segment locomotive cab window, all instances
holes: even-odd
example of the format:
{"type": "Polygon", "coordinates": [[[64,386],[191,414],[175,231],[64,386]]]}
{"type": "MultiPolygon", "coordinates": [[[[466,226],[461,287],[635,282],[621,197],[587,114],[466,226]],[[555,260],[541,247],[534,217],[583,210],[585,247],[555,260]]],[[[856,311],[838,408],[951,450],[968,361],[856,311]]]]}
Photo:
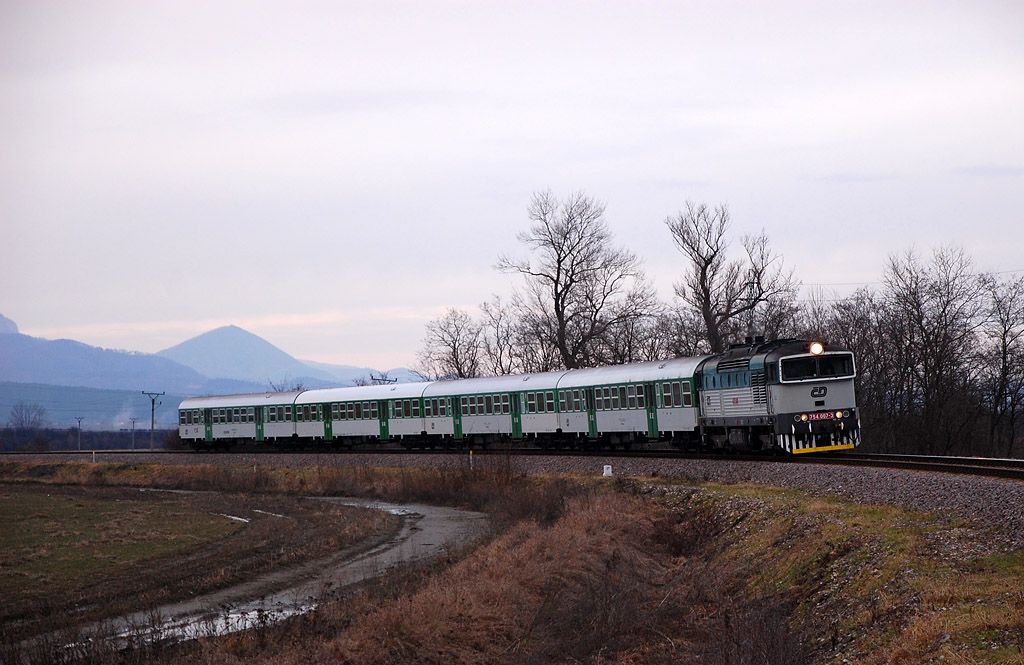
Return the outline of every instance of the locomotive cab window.
{"type": "Polygon", "coordinates": [[[788,358],[781,360],[781,372],[783,381],[795,381],[812,379],[850,377],[854,375],[852,354],[846,353],[838,353],[815,357],[802,357],[788,358]]]}

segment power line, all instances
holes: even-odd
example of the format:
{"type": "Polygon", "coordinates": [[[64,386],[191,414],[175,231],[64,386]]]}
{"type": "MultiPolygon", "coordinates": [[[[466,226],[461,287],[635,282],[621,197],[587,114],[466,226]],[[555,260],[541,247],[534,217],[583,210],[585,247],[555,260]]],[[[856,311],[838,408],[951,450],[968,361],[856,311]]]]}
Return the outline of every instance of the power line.
{"type": "Polygon", "coordinates": [[[153,450],[153,446],[155,427],[155,409],[157,397],[165,394],[165,392],[152,392],[142,391],[142,393],[151,399],[151,420],[150,441],[149,446],[150,450],[153,450]]]}

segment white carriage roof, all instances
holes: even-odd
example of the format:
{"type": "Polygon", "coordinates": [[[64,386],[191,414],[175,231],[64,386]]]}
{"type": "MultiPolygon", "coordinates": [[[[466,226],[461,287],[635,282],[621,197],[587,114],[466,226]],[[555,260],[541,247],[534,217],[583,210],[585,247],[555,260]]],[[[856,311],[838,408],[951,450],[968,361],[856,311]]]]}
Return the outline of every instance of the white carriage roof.
{"type": "Polygon", "coordinates": [[[699,356],[604,367],[572,370],[566,373],[558,383],[558,389],[624,383],[634,383],[685,378],[692,378],[699,364],[709,356],[699,356]]]}
{"type": "Polygon", "coordinates": [[[553,372],[488,377],[434,382],[423,394],[424,397],[431,397],[529,391],[535,389],[553,389],[559,380],[566,372],[562,370],[553,372]]]}
{"type": "Polygon", "coordinates": [[[431,384],[426,382],[418,383],[405,383],[321,389],[306,391],[296,400],[297,404],[349,401],[382,400],[416,398],[421,396],[425,388],[431,384]]]}
{"type": "Polygon", "coordinates": [[[185,399],[179,406],[179,410],[251,406],[276,405],[291,405],[303,391],[290,391],[286,392],[275,392],[240,394],[219,396],[199,397],[185,399]]]}

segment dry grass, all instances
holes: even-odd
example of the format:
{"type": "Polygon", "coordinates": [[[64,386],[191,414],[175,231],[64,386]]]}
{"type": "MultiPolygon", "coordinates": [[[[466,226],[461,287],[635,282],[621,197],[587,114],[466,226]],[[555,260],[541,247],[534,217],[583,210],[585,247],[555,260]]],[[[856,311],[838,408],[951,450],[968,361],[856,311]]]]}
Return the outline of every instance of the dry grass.
{"type": "Polygon", "coordinates": [[[466,507],[489,513],[501,526],[527,517],[546,523],[556,519],[564,507],[564,500],[578,490],[578,484],[563,479],[541,480],[518,471],[510,458],[488,457],[476,461],[474,469],[461,462],[442,468],[417,469],[405,467],[325,466],[317,465],[295,469],[257,465],[193,465],[0,462],[0,482],[96,486],[144,487],[244,493],[366,497],[401,502],[419,502],[466,507]]]}
{"type": "Polygon", "coordinates": [[[716,665],[759,663],[1024,663],[1024,552],[992,552],[980,532],[958,520],[882,506],[867,506],[775,488],[739,485],[663,486],[625,480],[585,484],[559,479],[527,479],[508,466],[430,470],[323,467],[287,469],[188,467],[177,478],[171,469],[118,465],[107,468],[44,469],[28,466],[13,471],[0,465],[0,475],[108,483],[137,482],[181,487],[228,486],[266,493],[343,494],[466,506],[491,511],[498,526],[490,540],[473,551],[453,552],[444,560],[395,571],[308,616],[245,634],[181,645],[160,658],[146,650],[99,658],[102,662],[184,661],[207,663],[523,663],[544,662],[622,664],[689,662],[716,665]]]}
{"type": "Polygon", "coordinates": [[[802,662],[802,645],[786,625],[787,608],[773,598],[751,599],[743,590],[744,580],[737,570],[708,558],[724,528],[712,512],[697,509],[683,515],[621,492],[597,490],[569,497],[561,517],[547,524],[525,519],[449,566],[437,566],[387,581],[292,624],[257,634],[205,641],[189,652],[189,658],[202,663],[538,663],[542,662],[639,663],[701,662],[710,665],[761,662],[802,662]]]}

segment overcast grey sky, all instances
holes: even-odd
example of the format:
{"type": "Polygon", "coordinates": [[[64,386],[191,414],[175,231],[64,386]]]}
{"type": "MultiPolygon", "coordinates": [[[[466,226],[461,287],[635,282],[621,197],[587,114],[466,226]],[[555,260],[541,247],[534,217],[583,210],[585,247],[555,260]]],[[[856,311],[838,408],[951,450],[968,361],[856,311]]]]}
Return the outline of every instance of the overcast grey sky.
{"type": "Polygon", "coordinates": [[[103,346],[153,352],[218,325],[238,323],[303,359],[384,367],[413,364],[426,321],[450,306],[472,307],[493,293],[507,294],[513,282],[492,267],[500,251],[513,251],[531,192],[585,190],[607,203],[607,219],[619,240],[638,254],[665,299],[681,265],[662,221],[689,199],[731,205],[737,235],[764,229],[804,283],[877,281],[889,253],[913,246],[962,245],[984,270],[1024,269],[1024,2],[635,3],[54,2],[3,0],[0,9],[0,310],[30,335],[73,338],[103,346]]]}

